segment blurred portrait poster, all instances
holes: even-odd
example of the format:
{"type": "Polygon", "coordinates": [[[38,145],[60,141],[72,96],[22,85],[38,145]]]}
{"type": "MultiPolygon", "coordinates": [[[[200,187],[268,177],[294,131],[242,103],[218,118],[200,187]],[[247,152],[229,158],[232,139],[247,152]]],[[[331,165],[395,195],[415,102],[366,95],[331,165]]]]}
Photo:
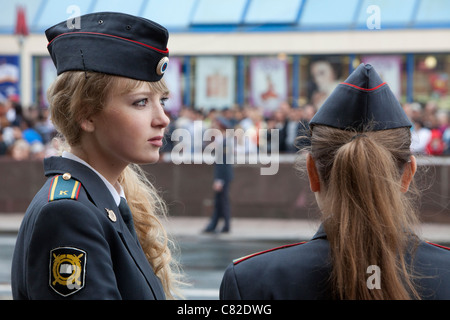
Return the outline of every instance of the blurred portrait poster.
{"type": "Polygon", "coordinates": [[[181,80],[181,72],[182,62],[180,58],[176,57],[171,57],[166,71],[164,74],[164,79],[169,90],[169,98],[165,104],[165,110],[175,115],[179,113],[182,105],[181,80]]]}
{"type": "Polygon", "coordinates": [[[320,108],[325,101],[342,80],[342,62],[340,56],[317,56],[310,59],[309,64],[308,96],[308,100],[310,104],[314,105],[317,109],[320,108]]]}
{"type": "Polygon", "coordinates": [[[366,64],[368,63],[372,65],[380,76],[382,80],[388,84],[390,88],[397,98],[397,99],[401,99],[401,68],[402,60],[401,56],[393,55],[372,55],[370,56],[362,56],[360,61],[366,64]]]}
{"type": "Polygon", "coordinates": [[[198,57],[196,61],[195,75],[195,104],[196,108],[201,109],[208,110],[213,108],[218,109],[230,108],[235,102],[235,57],[198,57]]]}
{"type": "Polygon", "coordinates": [[[260,107],[266,113],[271,113],[277,109],[282,102],[287,100],[288,93],[287,74],[287,64],[285,60],[282,60],[275,57],[267,57],[263,58],[251,58],[250,63],[251,99],[251,104],[256,107],[260,107]]]}
{"type": "Polygon", "coordinates": [[[0,98],[4,99],[9,98],[17,98],[17,100],[20,95],[19,86],[19,77],[20,73],[19,64],[19,56],[14,56],[2,55],[0,58],[0,98]]]}

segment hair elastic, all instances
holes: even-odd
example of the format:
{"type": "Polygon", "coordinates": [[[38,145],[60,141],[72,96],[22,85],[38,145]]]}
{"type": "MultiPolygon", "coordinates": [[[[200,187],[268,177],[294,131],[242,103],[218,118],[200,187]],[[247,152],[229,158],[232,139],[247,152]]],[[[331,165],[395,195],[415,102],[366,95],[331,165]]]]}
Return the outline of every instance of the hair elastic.
{"type": "Polygon", "coordinates": [[[362,133],[359,133],[355,135],[349,140],[352,141],[357,138],[360,137],[366,137],[368,136],[362,133]]]}

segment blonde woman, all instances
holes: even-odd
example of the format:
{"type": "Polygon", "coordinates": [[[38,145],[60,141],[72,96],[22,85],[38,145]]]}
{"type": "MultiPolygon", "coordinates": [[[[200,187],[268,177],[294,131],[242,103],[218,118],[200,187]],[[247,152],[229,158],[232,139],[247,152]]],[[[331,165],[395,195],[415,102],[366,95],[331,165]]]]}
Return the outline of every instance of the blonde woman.
{"type": "Polygon", "coordinates": [[[311,189],[315,194],[323,221],[316,234],[310,241],[277,248],[238,259],[226,270],[221,287],[221,299],[450,299],[450,249],[423,241],[416,234],[417,220],[413,203],[407,193],[416,171],[416,161],[410,150],[411,138],[410,128],[411,124],[387,84],[383,82],[371,65],[361,64],[344,83],[339,84],[311,121],[311,146],[306,158],[306,167],[311,189]]]}
{"type": "Polygon", "coordinates": [[[169,92],[162,78],[168,62],[168,31],[163,27],[146,19],[118,13],[95,13],[79,17],[81,30],[64,21],[47,30],[48,48],[59,75],[48,91],[52,121],[69,147],[61,156],[44,159],[44,169],[48,180],[37,194],[27,210],[17,238],[12,267],[12,290],[14,299],[159,299],[174,298],[179,281],[177,265],[172,257],[167,236],[160,220],[166,213],[165,204],[136,164],[154,163],[158,160],[164,129],[170,123],[162,108],[169,92]]]}

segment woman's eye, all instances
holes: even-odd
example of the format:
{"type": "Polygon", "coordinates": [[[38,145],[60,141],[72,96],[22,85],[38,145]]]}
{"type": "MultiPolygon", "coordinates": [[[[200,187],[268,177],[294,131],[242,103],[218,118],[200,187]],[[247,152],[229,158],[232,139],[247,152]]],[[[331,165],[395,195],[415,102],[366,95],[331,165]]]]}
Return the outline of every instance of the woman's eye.
{"type": "Polygon", "coordinates": [[[149,99],[145,98],[144,99],[137,101],[133,103],[134,106],[143,107],[147,105],[148,104],[148,100],[149,99]]]}
{"type": "Polygon", "coordinates": [[[163,97],[165,98],[161,98],[160,101],[161,106],[165,106],[166,103],[168,99],[167,97],[163,97]]]}

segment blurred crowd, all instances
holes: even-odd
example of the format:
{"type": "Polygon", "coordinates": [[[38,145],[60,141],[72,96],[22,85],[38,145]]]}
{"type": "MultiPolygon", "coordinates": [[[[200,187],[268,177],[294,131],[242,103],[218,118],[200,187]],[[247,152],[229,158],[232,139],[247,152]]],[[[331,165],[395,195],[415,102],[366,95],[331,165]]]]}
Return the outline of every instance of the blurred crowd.
{"type": "MultiPolygon", "coordinates": [[[[308,123],[314,115],[316,111],[315,107],[309,104],[296,108],[292,107],[285,102],[280,104],[276,110],[270,114],[265,114],[262,109],[250,106],[226,108],[220,110],[212,109],[205,112],[204,111],[191,108],[182,108],[177,118],[172,117],[171,122],[167,130],[167,134],[170,138],[172,132],[177,129],[183,129],[190,133],[192,140],[189,144],[191,147],[191,151],[197,150],[201,150],[211,142],[207,140],[199,141],[193,138],[202,135],[207,129],[215,127],[215,120],[219,118],[226,119],[229,126],[225,129],[234,129],[233,134],[235,138],[234,145],[234,151],[238,154],[251,154],[256,153],[262,148],[271,153],[271,147],[276,147],[280,153],[293,153],[297,151],[300,146],[299,142],[294,141],[301,131],[308,131],[308,123]],[[272,135],[273,129],[278,129],[278,135],[272,135]],[[203,144],[200,147],[195,145],[199,143],[203,144]],[[198,121],[201,121],[201,126],[198,125],[198,121]]],[[[162,152],[170,151],[176,143],[183,143],[183,141],[173,141],[167,138],[167,143],[162,152]]]]}
{"type": "Polygon", "coordinates": [[[437,103],[434,101],[430,101],[423,105],[416,102],[403,105],[404,110],[413,123],[411,149],[415,154],[436,155],[434,156],[445,155],[450,155],[450,111],[439,109],[437,103]]]}
{"type": "Polygon", "coordinates": [[[23,160],[34,159],[41,160],[46,157],[56,154],[56,142],[54,139],[56,132],[50,120],[49,116],[48,109],[35,107],[23,108],[19,101],[14,98],[0,100],[0,157],[10,157],[16,160],[23,160]]]}
{"type": "MultiPolygon", "coordinates": [[[[268,115],[258,108],[248,106],[227,108],[220,110],[212,109],[205,111],[187,107],[181,109],[177,116],[168,114],[172,121],[166,129],[166,142],[160,152],[170,152],[176,143],[182,143],[170,139],[172,133],[177,129],[181,128],[187,130],[193,138],[196,130],[202,130],[201,137],[205,130],[214,126],[215,120],[219,117],[227,119],[230,124],[230,128],[239,129],[244,135],[235,134],[235,153],[248,154],[256,153],[263,145],[269,152],[273,138],[270,129],[278,129],[277,141],[279,153],[294,153],[302,146],[295,140],[302,130],[308,131],[308,123],[315,113],[317,108],[308,104],[298,107],[292,107],[286,102],[281,104],[272,114],[268,115]],[[201,127],[197,124],[201,121],[201,127]]],[[[17,160],[40,159],[57,154],[56,132],[49,118],[48,109],[35,107],[23,108],[18,100],[12,99],[0,100],[0,157],[9,157],[17,160]]],[[[403,105],[405,111],[413,123],[411,151],[416,154],[439,156],[444,155],[450,155],[450,130],[449,111],[440,110],[434,100],[423,105],[416,102],[403,105]]],[[[202,146],[191,145],[192,151],[204,148],[208,141],[203,141],[202,146]]]]}

